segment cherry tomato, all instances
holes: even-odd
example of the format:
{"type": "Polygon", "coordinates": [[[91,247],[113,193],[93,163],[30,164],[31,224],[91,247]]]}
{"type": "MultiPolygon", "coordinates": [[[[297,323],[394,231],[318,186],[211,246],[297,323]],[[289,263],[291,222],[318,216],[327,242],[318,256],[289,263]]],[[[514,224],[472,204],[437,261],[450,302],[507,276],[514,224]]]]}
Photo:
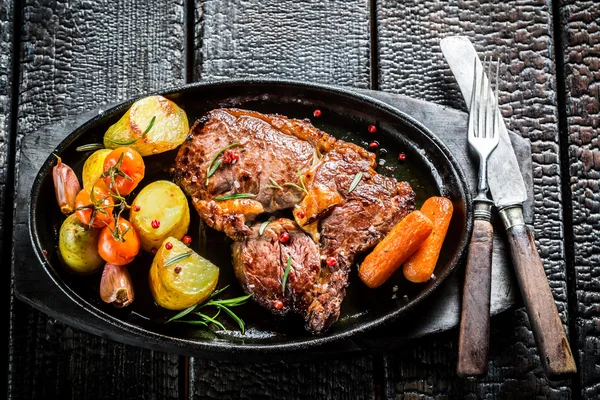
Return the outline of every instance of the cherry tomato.
{"type": "Polygon", "coordinates": [[[103,183],[96,185],[82,189],[77,195],[75,200],[76,216],[81,223],[96,228],[102,228],[113,222],[113,214],[114,202],[112,197],[105,187],[103,183]]]}
{"type": "Polygon", "coordinates": [[[107,155],[105,159],[103,169],[104,171],[103,178],[106,185],[110,190],[124,196],[132,192],[144,177],[145,167],[142,157],[137,151],[127,147],[119,147],[107,155]]]}
{"type": "Polygon", "coordinates": [[[119,265],[125,265],[131,262],[139,252],[140,248],[140,239],[138,234],[133,227],[130,222],[123,218],[119,218],[117,228],[115,228],[115,221],[101,230],[98,243],[98,254],[108,263],[119,265]]]}

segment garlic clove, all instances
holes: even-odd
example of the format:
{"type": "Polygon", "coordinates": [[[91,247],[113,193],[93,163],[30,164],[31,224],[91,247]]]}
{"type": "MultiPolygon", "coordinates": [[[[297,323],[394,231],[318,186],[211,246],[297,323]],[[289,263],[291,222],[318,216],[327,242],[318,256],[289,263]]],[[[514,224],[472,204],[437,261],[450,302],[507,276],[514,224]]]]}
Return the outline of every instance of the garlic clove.
{"type": "Polygon", "coordinates": [[[130,275],[126,266],[120,266],[108,263],[104,266],[100,286],[100,295],[103,301],[113,305],[118,308],[122,308],[127,306],[133,302],[134,298],[134,291],[130,275]]]}
{"type": "Polygon", "coordinates": [[[57,156],[57,163],[53,168],[53,178],[56,198],[62,213],[68,215],[74,212],[75,208],[75,199],[81,188],[80,184],[73,170],[67,165],[63,163],[60,157],[57,156]]]}

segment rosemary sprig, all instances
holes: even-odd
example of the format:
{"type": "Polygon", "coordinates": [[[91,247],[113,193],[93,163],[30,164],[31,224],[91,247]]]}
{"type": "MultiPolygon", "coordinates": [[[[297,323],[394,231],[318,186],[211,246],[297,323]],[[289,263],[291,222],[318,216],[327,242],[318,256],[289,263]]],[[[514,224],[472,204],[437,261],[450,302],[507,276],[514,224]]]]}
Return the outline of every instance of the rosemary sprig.
{"type": "Polygon", "coordinates": [[[292,262],[292,257],[293,256],[289,255],[287,261],[286,268],[284,274],[284,276],[282,282],[282,290],[284,294],[287,280],[290,270],[292,262]]]}
{"type": "Polygon", "coordinates": [[[349,194],[355,189],[361,180],[363,175],[363,172],[361,171],[356,174],[349,188],[348,193],[349,194]]]}
{"type": "Polygon", "coordinates": [[[259,230],[259,235],[262,236],[266,228],[269,224],[272,221],[266,220],[268,221],[263,222],[260,227],[259,230]]]}
{"type": "Polygon", "coordinates": [[[134,143],[138,140],[142,138],[147,135],[153,126],[156,118],[156,116],[153,116],[149,124],[145,130],[142,134],[142,135],[132,140],[123,142],[114,140],[110,138],[105,138],[108,140],[113,143],[118,145],[123,146],[129,145],[134,143]]]}
{"type": "Polygon", "coordinates": [[[283,190],[283,186],[282,188],[274,179],[270,177],[269,179],[272,184],[273,185],[268,185],[264,187],[269,188],[277,190],[283,190]]]}
{"type": "Polygon", "coordinates": [[[167,322],[176,322],[207,326],[211,323],[226,331],[226,327],[216,319],[220,314],[221,310],[228,314],[238,325],[243,335],[245,332],[245,325],[242,319],[233,312],[230,308],[245,304],[252,296],[252,294],[231,299],[213,300],[216,296],[228,288],[230,286],[225,286],[224,288],[214,291],[205,303],[194,305],[182,311],[169,319],[167,322]],[[217,308],[217,313],[211,317],[201,312],[194,312],[195,310],[206,307],[212,307],[210,306],[217,308]],[[184,317],[193,312],[201,320],[180,320],[184,317]]]}
{"type": "Polygon", "coordinates": [[[302,175],[299,168],[297,170],[297,175],[301,186],[303,191],[306,193],[308,193],[308,192],[305,185],[303,180],[302,175]]]}
{"type": "Polygon", "coordinates": [[[246,193],[234,193],[236,194],[232,194],[221,196],[213,199],[216,201],[223,201],[227,200],[236,199],[253,198],[257,195],[246,193]]]}
{"type": "Polygon", "coordinates": [[[208,186],[209,179],[216,171],[221,164],[221,161],[218,162],[218,164],[215,164],[218,157],[222,154],[228,149],[236,146],[240,146],[242,144],[238,142],[235,142],[225,147],[218,151],[212,159],[208,167],[208,169],[206,179],[206,183],[208,186]]]}
{"type": "Polygon", "coordinates": [[[306,189],[296,184],[292,183],[284,183],[284,186],[287,186],[295,188],[306,193],[308,193],[306,189]]]}
{"type": "Polygon", "coordinates": [[[100,143],[90,143],[92,144],[88,144],[77,147],[76,150],[78,152],[83,152],[99,150],[104,148],[104,145],[100,143]]]}
{"type": "Polygon", "coordinates": [[[166,262],[165,262],[163,266],[166,267],[171,265],[192,255],[193,253],[193,251],[189,251],[189,252],[182,253],[175,256],[170,259],[166,262]]]}

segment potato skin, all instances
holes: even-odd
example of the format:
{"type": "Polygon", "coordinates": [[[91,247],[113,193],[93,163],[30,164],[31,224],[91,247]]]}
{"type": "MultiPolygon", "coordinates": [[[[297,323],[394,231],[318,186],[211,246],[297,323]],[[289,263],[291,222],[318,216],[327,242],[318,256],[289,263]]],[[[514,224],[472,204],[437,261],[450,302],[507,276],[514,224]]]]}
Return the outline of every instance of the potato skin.
{"type": "Polygon", "coordinates": [[[122,146],[128,146],[139,152],[143,156],[157,154],[177,148],[185,139],[189,131],[189,124],[186,112],[170,100],[162,96],[149,96],[135,102],[119,121],[110,127],[106,132],[104,138],[104,147],[113,149],[122,146]],[[147,135],[142,136],[149,126],[153,117],[156,117],[147,135]]]}
{"type": "Polygon", "coordinates": [[[167,237],[161,245],[154,258],[149,274],[149,285],[155,302],[161,307],[172,310],[182,310],[205,301],[215,289],[218,281],[219,268],[190,249],[174,237],[167,237]],[[174,257],[185,252],[193,252],[190,256],[165,267],[165,264],[174,257]],[[165,245],[168,241],[174,246],[169,251],[165,245]]]}
{"type": "Polygon", "coordinates": [[[97,248],[99,233],[99,229],[89,229],[76,218],[75,214],[71,214],[63,223],[60,229],[59,236],[59,252],[63,262],[69,271],[81,275],[86,275],[91,274],[97,271],[104,265],[104,261],[98,253],[97,248]]]}
{"type": "Polygon", "coordinates": [[[91,155],[87,159],[84,164],[82,175],[83,185],[84,188],[90,187],[95,184],[102,174],[104,161],[106,157],[112,150],[108,149],[101,149],[96,151],[91,155]]]}
{"type": "Polygon", "coordinates": [[[170,236],[180,240],[188,231],[190,220],[190,213],[187,199],[182,190],[175,184],[169,181],[162,180],[153,182],[142,189],[131,204],[130,221],[140,236],[142,249],[149,252],[154,248],[158,249],[165,238],[170,236]],[[157,229],[152,227],[152,220],[160,221],[160,225],[157,229]]]}

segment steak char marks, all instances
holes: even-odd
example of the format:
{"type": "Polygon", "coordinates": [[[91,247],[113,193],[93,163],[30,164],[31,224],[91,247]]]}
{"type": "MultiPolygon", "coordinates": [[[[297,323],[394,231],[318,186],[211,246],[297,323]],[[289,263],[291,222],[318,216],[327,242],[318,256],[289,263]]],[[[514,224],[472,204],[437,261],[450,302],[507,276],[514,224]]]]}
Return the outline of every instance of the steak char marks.
{"type": "Polygon", "coordinates": [[[204,125],[195,124],[188,139],[180,148],[174,170],[176,178],[191,198],[195,207],[207,225],[224,232],[236,241],[233,246],[233,260],[236,276],[246,293],[254,293],[253,300],[276,314],[297,313],[304,317],[307,329],[316,333],[323,332],[338,319],[351,267],[355,256],[373,247],[405,216],[414,209],[414,193],[408,184],[375,173],[375,155],[351,143],[337,140],[304,121],[236,109],[218,109],[207,113],[204,125]],[[259,232],[260,223],[249,226],[259,215],[292,208],[295,221],[280,219],[269,223],[262,236],[259,232]],[[223,149],[233,144],[229,150],[237,155],[237,161],[226,164],[223,149]],[[281,287],[289,256],[292,261],[285,288],[281,287]],[[206,180],[213,159],[220,164],[206,180]],[[289,241],[281,243],[278,238],[284,231],[290,235],[289,241]],[[248,198],[230,198],[236,194],[253,195],[248,198]]]}

